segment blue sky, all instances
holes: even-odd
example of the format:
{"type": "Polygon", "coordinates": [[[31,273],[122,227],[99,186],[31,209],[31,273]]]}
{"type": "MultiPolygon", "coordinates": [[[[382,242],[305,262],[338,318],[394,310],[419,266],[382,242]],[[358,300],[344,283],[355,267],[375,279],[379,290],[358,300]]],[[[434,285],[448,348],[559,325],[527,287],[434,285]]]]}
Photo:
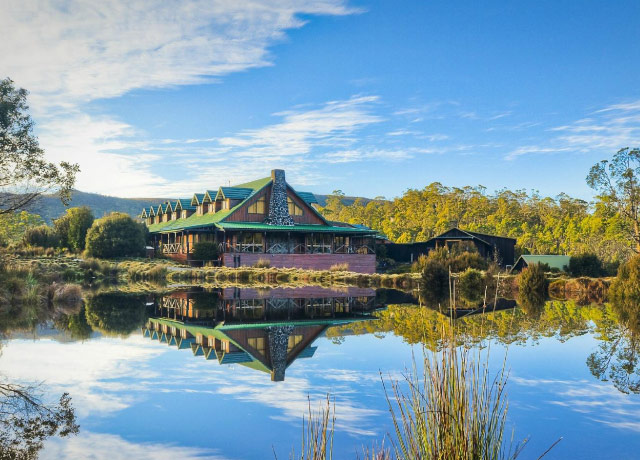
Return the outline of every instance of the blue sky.
{"type": "Polygon", "coordinates": [[[372,2],[331,0],[312,2],[298,0],[241,2],[213,1],[107,0],[91,5],[78,1],[9,1],[3,4],[0,25],[9,38],[0,42],[0,73],[31,91],[31,105],[41,143],[50,159],[80,162],[79,189],[120,196],[190,196],[193,192],[264,176],[273,168],[286,168],[289,182],[302,189],[324,194],[339,188],[349,195],[396,197],[408,188],[420,188],[436,180],[450,186],[483,185],[491,191],[505,187],[535,189],[549,196],[564,192],[584,198],[593,196],[584,180],[590,166],[622,147],[640,145],[640,31],[637,27],[640,3],[583,1],[491,2],[405,1],[372,2]]]}

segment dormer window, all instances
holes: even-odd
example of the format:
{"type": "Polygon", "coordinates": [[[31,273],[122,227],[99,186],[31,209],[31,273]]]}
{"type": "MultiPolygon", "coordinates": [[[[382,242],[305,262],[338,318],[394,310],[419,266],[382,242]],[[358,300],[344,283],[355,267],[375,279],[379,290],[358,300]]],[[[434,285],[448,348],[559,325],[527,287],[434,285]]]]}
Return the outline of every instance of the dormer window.
{"type": "Polygon", "coordinates": [[[186,210],[182,210],[181,213],[181,218],[183,218],[183,219],[187,217],[187,212],[186,210]]]}
{"type": "Polygon", "coordinates": [[[287,197],[288,210],[290,215],[293,216],[302,216],[303,214],[303,209],[300,207],[295,203],[293,201],[290,197],[287,197]]]}
{"type": "Polygon", "coordinates": [[[265,197],[262,197],[250,205],[248,207],[248,213],[253,214],[263,214],[265,213],[265,209],[266,203],[265,197]]]}

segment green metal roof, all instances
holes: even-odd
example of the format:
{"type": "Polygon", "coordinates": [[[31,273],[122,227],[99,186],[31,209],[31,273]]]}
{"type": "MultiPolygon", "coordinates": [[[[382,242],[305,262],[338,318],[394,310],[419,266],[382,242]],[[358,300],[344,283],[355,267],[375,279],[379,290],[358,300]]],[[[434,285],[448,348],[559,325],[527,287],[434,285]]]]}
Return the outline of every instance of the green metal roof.
{"type": "Polygon", "coordinates": [[[219,192],[218,190],[218,195],[222,194],[223,197],[227,199],[245,199],[254,192],[254,188],[236,187],[220,187],[219,192]]]}
{"type": "Polygon", "coordinates": [[[149,232],[168,232],[207,227],[211,227],[221,220],[228,216],[233,210],[223,210],[215,213],[208,213],[201,215],[194,214],[185,219],[177,219],[168,223],[171,225],[151,230],[153,226],[149,227],[149,232]]]}
{"type": "Polygon", "coordinates": [[[551,268],[555,268],[560,270],[564,270],[569,264],[570,260],[570,256],[562,255],[522,255],[518,260],[515,265],[522,259],[526,262],[527,265],[536,264],[546,264],[551,268]]]}
{"type": "Polygon", "coordinates": [[[235,185],[234,188],[248,188],[254,190],[258,190],[269,184],[272,180],[270,176],[265,178],[259,179],[251,182],[235,185]]]}
{"type": "Polygon", "coordinates": [[[342,227],[307,224],[297,224],[293,226],[282,226],[270,225],[262,223],[240,222],[227,222],[223,221],[216,224],[217,227],[226,230],[242,230],[265,231],[281,231],[304,232],[320,232],[351,233],[372,234],[377,232],[371,230],[367,230],[351,227],[342,227]]]}
{"type": "Polygon", "coordinates": [[[162,222],[154,224],[148,225],[148,229],[150,233],[155,233],[159,232],[166,227],[176,222],[177,221],[168,221],[166,222],[162,222]]]}
{"type": "Polygon", "coordinates": [[[310,205],[313,203],[318,203],[318,201],[313,193],[307,192],[296,192],[300,198],[302,198],[306,203],[310,205]]]}
{"type": "Polygon", "coordinates": [[[174,209],[177,209],[178,205],[181,209],[186,210],[191,210],[195,211],[197,206],[193,206],[190,199],[180,199],[176,201],[176,206],[175,204],[174,209]]]}
{"type": "Polygon", "coordinates": [[[205,194],[203,193],[201,194],[195,193],[192,198],[191,201],[192,205],[195,199],[196,204],[201,204],[204,198],[205,194]]]}

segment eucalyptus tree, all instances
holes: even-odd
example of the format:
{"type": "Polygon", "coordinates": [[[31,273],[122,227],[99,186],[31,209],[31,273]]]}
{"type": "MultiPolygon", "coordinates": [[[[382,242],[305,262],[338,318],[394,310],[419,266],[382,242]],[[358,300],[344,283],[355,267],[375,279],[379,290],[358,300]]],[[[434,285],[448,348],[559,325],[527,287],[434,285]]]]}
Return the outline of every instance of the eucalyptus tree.
{"type": "Polygon", "coordinates": [[[37,138],[33,133],[34,123],[28,112],[27,91],[16,87],[10,78],[0,79],[0,215],[12,213],[25,208],[43,193],[57,192],[65,205],[69,202],[73,185],[79,169],[78,165],[63,161],[58,164],[47,161],[37,138]]]}
{"type": "Polygon", "coordinates": [[[626,220],[629,228],[629,237],[633,244],[635,252],[640,253],[640,149],[636,148],[632,149],[627,147],[619,150],[613,157],[611,161],[603,160],[592,167],[587,178],[588,185],[599,192],[601,199],[616,207],[621,216],[626,220]]]}

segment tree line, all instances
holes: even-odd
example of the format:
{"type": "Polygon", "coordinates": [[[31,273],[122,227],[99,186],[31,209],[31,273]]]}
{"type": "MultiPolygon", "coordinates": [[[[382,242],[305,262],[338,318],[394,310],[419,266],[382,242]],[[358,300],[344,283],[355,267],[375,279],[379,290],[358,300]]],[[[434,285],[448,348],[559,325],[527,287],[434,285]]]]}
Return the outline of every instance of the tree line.
{"type": "Polygon", "coordinates": [[[640,251],[640,151],[636,149],[622,149],[616,153],[611,161],[600,162],[591,169],[586,182],[599,193],[594,202],[589,202],[563,194],[553,197],[545,197],[536,192],[502,189],[490,194],[484,186],[449,187],[435,181],[421,189],[410,189],[393,200],[375,199],[366,203],[361,198],[346,206],[343,201],[344,195],[339,189],[330,194],[321,212],[330,220],[366,225],[380,232],[393,242],[408,243],[425,241],[455,226],[471,231],[515,238],[519,254],[576,254],[594,253],[602,260],[609,263],[621,262],[640,251]]]}

